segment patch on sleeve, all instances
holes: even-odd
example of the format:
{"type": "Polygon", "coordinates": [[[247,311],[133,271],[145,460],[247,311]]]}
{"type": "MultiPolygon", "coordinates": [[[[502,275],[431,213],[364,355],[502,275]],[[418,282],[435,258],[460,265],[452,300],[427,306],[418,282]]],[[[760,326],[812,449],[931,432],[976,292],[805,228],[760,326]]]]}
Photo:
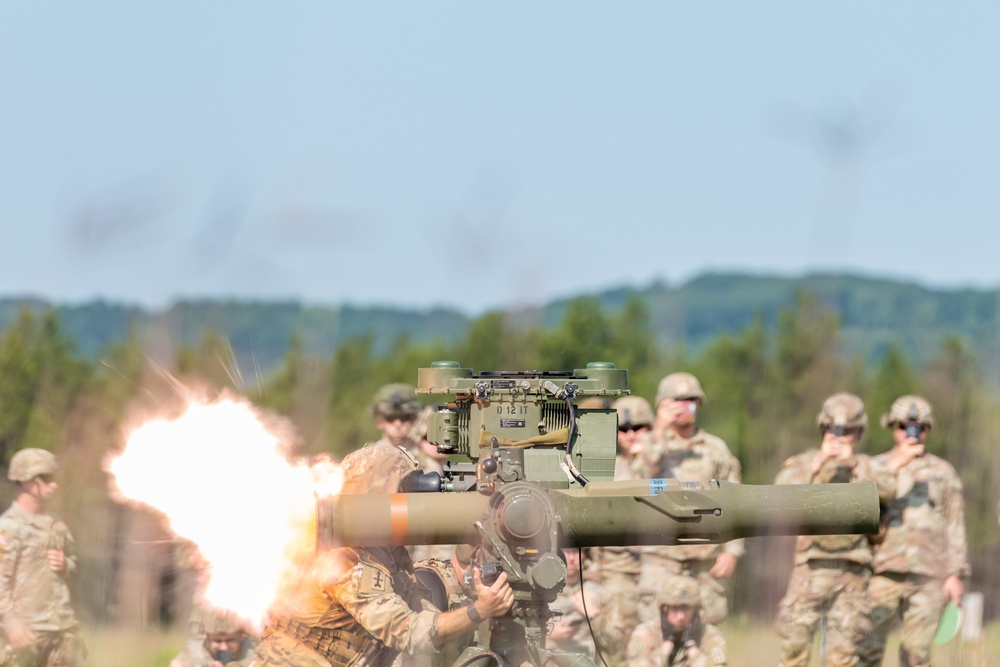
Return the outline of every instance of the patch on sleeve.
{"type": "Polygon", "coordinates": [[[360,561],[359,566],[361,569],[361,578],[357,592],[360,597],[370,597],[385,594],[391,590],[392,580],[391,576],[387,570],[365,561],[360,561]]]}
{"type": "Polygon", "coordinates": [[[712,658],[715,665],[726,665],[726,658],[725,653],[721,647],[714,647],[711,651],[712,658]]]}
{"type": "Polygon", "coordinates": [[[11,538],[7,534],[6,532],[0,531],[0,549],[5,549],[9,546],[11,542],[11,538]]]}

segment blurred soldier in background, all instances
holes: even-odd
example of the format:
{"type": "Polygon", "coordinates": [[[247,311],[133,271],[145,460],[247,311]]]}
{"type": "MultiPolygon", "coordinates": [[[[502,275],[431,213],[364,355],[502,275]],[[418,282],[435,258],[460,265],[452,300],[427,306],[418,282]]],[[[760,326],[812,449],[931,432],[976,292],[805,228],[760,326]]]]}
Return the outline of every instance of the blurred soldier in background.
{"type": "Polygon", "coordinates": [[[251,660],[255,644],[249,635],[243,622],[232,613],[224,610],[200,606],[191,615],[191,636],[180,654],[170,662],[170,667],[247,667],[251,660]]]}
{"type": "Polygon", "coordinates": [[[47,506],[57,489],[56,476],[59,466],[56,457],[48,451],[33,448],[19,451],[11,459],[7,477],[18,485],[19,492],[11,507],[0,516],[0,623],[3,633],[0,649],[0,664],[21,667],[82,667],[86,660],[86,652],[70,600],[69,583],[77,569],[74,541],[66,525],[47,511],[47,506]]]}
{"type": "Polygon", "coordinates": [[[411,428],[422,408],[416,397],[414,386],[401,383],[392,383],[381,387],[374,396],[370,411],[382,436],[380,441],[393,446],[404,448],[413,453],[417,443],[413,442],[409,436],[411,428]]]}
{"type": "MultiPolygon", "coordinates": [[[[470,632],[485,619],[503,616],[513,604],[513,593],[503,572],[492,586],[483,585],[477,569],[472,573],[477,599],[463,608],[441,612],[424,599],[425,590],[414,578],[412,561],[403,547],[344,548],[318,553],[298,571],[299,575],[270,613],[271,622],[250,664],[255,667],[335,667],[343,665],[388,667],[400,653],[435,653],[450,641],[470,632]]],[[[346,457],[343,462],[344,480],[342,493],[392,493],[400,491],[405,478],[416,470],[415,460],[399,448],[382,442],[368,445],[346,457]]]]}
{"type": "Polygon", "coordinates": [[[613,406],[618,414],[618,433],[617,437],[618,449],[615,466],[615,480],[642,479],[652,477],[656,470],[644,465],[647,460],[640,455],[650,441],[650,430],[653,425],[653,411],[647,400],[638,396],[626,396],[614,401],[613,406]]]}
{"type": "MultiPolygon", "coordinates": [[[[442,461],[447,458],[439,454],[434,446],[427,442],[427,417],[432,408],[425,408],[418,402],[414,387],[403,383],[393,383],[381,387],[375,394],[370,410],[382,435],[379,442],[403,449],[417,462],[417,467],[427,472],[443,472],[442,461]]],[[[413,561],[430,558],[450,559],[455,547],[446,545],[419,545],[406,547],[413,561]]]]}
{"type": "MultiPolygon", "coordinates": [[[[583,654],[589,656],[594,656],[594,643],[583,609],[583,582],[580,577],[580,551],[576,549],[564,549],[563,553],[566,563],[567,573],[565,586],[551,605],[551,609],[562,614],[553,621],[548,637],[547,648],[562,652],[583,654]]],[[[588,612],[592,618],[597,610],[592,602],[588,599],[588,612]]]]}
{"type": "Polygon", "coordinates": [[[897,615],[902,619],[899,660],[901,667],[920,667],[930,665],[931,646],[943,606],[949,601],[959,605],[964,591],[963,579],[970,575],[964,520],[963,486],[953,466],[925,450],[926,435],[933,426],[931,406],[923,397],[908,395],[897,399],[881,419],[882,427],[891,429],[895,445],[891,450],[875,457],[876,462],[896,475],[896,495],[883,510],[883,532],[875,549],[872,580],[869,589],[873,631],[860,650],[860,666],[873,667],[881,664],[887,636],[897,615]]]}
{"type": "Polygon", "coordinates": [[[700,614],[701,598],[698,582],[688,577],[677,575],[670,575],[656,595],[657,618],[641,623],[633,633],[628,645],[628,666],[633,667],[707,667],[727,664],[726,645],[722,633],[713,625],[704,622],[700,614]]]}
{"type": "MultiPolygon", "coordinates": [[[[686,372],[669,374],[660,381],[656,398],[656,413],[652,441],[642,454],[651,470],[656,470],[654,477],[669,477],[706,484],[713,479],[739,483],[741,479],[740,463],[731,453],[725,442],[697,427],[696,416],[698,409],[706,400],[698,379],[686,372]]],[[[653,605],[658,577],[663,573],[683,574],[699,581],[702,597],[701,613],[707,623],[718,624],[726,618],[728,612],[727,585],[744,550],[744,540],[734,540],[722,545],[685,545],[665,547],[648,547],[643,550],[642,574],[640,581],[640,620],[649,620],[656,615],[653,605]]]]}
{"type": "MultiPolygon", "coordinates": [[[[794,566],[785,597],[781,602],[775,624],[782,641],[780,663],[784,667],[804,667],[809,664],[814,635],[821,620],[825,619],[826,645],[825,666],[840,667],[857,664],[857,647],[871,629],[866,589],[871,575],[872,552],[869,537],[861,535],[798,536],[796,543],[794,566]]],[[[820,446],[785,461],[775,480],[776,484],[814,484],[877,481],[880,497],[887,502],[894,494],[894,479],[888,472],[879,470],[868,456],[857,453],[855,449],[869,422],[862,400],[853,394],[839,393],[827,398],[816,418],[823,437],[820,446]]]]}

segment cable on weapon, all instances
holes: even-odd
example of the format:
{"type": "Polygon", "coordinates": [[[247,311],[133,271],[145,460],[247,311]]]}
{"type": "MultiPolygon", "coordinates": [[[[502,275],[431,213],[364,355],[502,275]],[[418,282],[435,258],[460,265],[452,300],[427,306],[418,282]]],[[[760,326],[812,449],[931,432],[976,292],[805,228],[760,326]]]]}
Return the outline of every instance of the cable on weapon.
{"type": "Polygon", "coordinates": [[[596,657],[598,657],[605,667],[609,667],[600,649],[599,643],[592,626],[586,601],[587,599],[584,586],[583,569],[583,558],[582,547],[577,547],[578,555],[578,567],[581,597],[583,604],[584,616],[587,622],[591,637],[594,641],[594,645],[596,657]]]}
{"type": "Polygon", "coordinates": [[[572,455],[573,439],[576,432],[576,409],[572,400],[575,395],[576,384],[571,383],[567,383],[567,387],[560,388],[551,381],[547,380],[543,383],[543,387],[557,398],[564,400],[568,408],[569,414],[569,430],[567,439],[566,454],[565,459],[567,468],[571,475],[582,487],[589,483],[589,479],[584,476],[576,467],[572,461],[572,455]]]}

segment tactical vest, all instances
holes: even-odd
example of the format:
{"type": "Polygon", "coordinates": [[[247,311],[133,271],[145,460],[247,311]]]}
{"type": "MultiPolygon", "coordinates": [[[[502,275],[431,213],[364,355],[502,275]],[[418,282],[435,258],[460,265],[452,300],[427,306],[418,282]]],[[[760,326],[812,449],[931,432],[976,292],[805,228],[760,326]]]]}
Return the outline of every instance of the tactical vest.
{"type": "Polygon", "coordinates": [[[324,657],[332,667],[390,667],[399,653],[368,633],[362,635],[353,633],[344,629],[325,628],[308,626],[293,619],[278,619],[273,623],[272,630],[286,635],[309,647],[324,657]]]}

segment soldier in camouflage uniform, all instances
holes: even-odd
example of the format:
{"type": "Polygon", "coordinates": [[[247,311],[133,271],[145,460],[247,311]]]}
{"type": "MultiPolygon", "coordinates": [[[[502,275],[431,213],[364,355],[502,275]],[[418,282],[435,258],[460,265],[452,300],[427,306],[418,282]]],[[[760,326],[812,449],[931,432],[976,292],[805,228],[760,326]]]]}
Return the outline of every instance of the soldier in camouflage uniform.
{"type": "MultiPolygon", "coordinates": [[[[492,586],[484,585],[475,571],[476,601],[463,608],[441,613],[422,597],[426,593],[413,576],[413,564],[403,547],[343,548],[321,552],[301,567],[270,615],[270,623],[251,663],[251,667],[389,667],[400,653],[434,653],[449,641],[471,631],[485,619],[503,616],[513,604],[513,594],[503,572],[492,586]]],[[[342,464],[344,478],[343,493],[398,493],[406,476],[417,470],[414,460],[399,448],[377,442],[349,455],[342,464]]]]}
{"type": "Polygon", "coordinates": [[[628,666],[633,667],[705,667],[727,665],[727,656],[725,640],[719,629],[703,620],[700,613],[701,597],[698,582],[691,578],[679,575],[668,575],[656,597],[657,617],[639,624],[628,643],[628,666]]]}
{"type": "MultiPolygon", "coordinates": [[[[455,548],[449,560],[430,558],[414,562],[415,576],[428,592],[430,601],[441,611],[447,611],[465,608],[475,597],[475,591],[472,585],[472,558],[474,547],[462,544],[455,548]]],[[[474,628],[445,643],[435,655],[415,655],[407,654],[402,656],[402,667],[450,667],[455,664],[461,654],[466,648],[475,644],[477,640],[478,629],[474,628]]]]}
{"type": "MultiPolygon", "coordinates": [[[[696,411],[705,401],[705,395],[698,380],[692,374],[680,372],[668,375],[660,381],[656,398],[656,416],[651,444],[641,453],[650,469],[657,472],[651,477],[669,477],[706,484],[713,479],[739,483],[741,479],[740,463],[732,454],[723,440],[696,427],[696,411]]],[[[718,624],[726,618],[728,611],[727,588],[739,558],[745,551],[743,540],[734,540],[722,545],[686,545],[644,548],[640,589],[640,620],[650,620],[657,614],[652,604],[657,588],[657,580],[665,573],[686,575],[699,581],[702,597],[701,614],[707,623],[718,624]]]]}
{"type": "MultiPolygon", "coordinates": [[[[420,450],[418,441],[411,438],[411,432],[423,408],[417,399],[414,387],[401,383],[393,383],[381,387],[374,396],[370,411],[381,434],[380,442],[404,449],[422,464],[426,463],[422,458],[426,454],[420,450]]],[[[423,432],[426,434],[426,425],[423,432]]]]}
{"type": "Polygon", "coordinates": [[[644,479],[651,477],[657,471],[645,465],[647,460],[641,454],[650,441],[650,430],[653,425],[653,411],[647,400],[638,396],[625,396],[615,401],[612,406],[618,412],[618,449],[615,466],[615,480],[644,479]]]}
{"type": "MultiPolygon", "coordinates": [[[[872,553],[869,537],[860,535],[798,536],[796,543],[794,566],[786,595],[781,602],[775,624],[782,641],[780,663],[784,667],[804,667],[809,664],[814,635],[821,620],[825,619],[827,650],[824,664],[830,667],[845,667],[857,664],[856,647],[867,635],[871,628],[866,590],[871,573],[872,553]]],[[[869,423],[862,400],[853,394],[840,393],[827,398],[816,419],[823,435],[820,447],[790,458],[784,463],[775,480],[775,484],[814,484],[874,481],[878,484],[880,497],[884,500],[891,498],[895,489],[893,475],[878,468],[867,455],[856,453],[855,448],[869,423]]]]}
{"type": "MultiPolygon", "coordinates": [[[[379,442],[403,449],[414,458],[419,468],[426,472],[443,472],[442,462],[447,458],[439,454],[434,446],[427,442],[427,418],[433,408],[420,406],[413,386],[401,383],[393,383],[381,387],[375,394],[370,410],[382,435],[379,442]]],[[[417,545],[406,547],[413,561],[434,558],[449,560],[454,550],[454,545],[417,545]]]]}
{"type": "MultiPolygon", "coordinates": [[[[588,656],[594,656],[594,642],[583,611],[584,582],[580,577],[580,551],[576,549],[564,549],[563,553],[566,561],[567,575],[564,587],[550,607],[560,614],[552,623],[548,637],[547,648],[559,652],[584,654],[588,656]]],[[[600,611],[600,602],[595,594],[596,590],[592,589],[588,592],[587,611],[592,618],[600,611]]]]}
{"type": "Polygon", "coordinates": [[[925,450],[925,438],[933,424],[931,406],[923,397],[908,395],[897,399],[881,420],[883,427],[893,430],[894,448],[875,457],[876,462],[896,475],[896,496],[883,509],[883,531],[875,550],[872,580],[869,587],[873,632],[860,648],[861,666],[874,667],[881,665],[887,636],[897,616],[902,618],[899,657],[900,667],[923,667],[931,664],[931,646],[943,606],[949,601],[960,604],[964,590],[963,579],[970,575],[964,519],[963,486],[955,470],[949,463],[925,450]]]}
{"type": "Polygon", "coordinates": [[[195,609],[191,617],[191,631],[192,637],[185,645],[180,654],[171,661],[170,667],[247,667],[251,660],[255,645],[253,639],[248,635],[244,623],[232,613],[227,611],[203,606],[195,609]]]}
{"type": "MultiPolygon", "coordinates": [[[[628,639],[638,622],[639,579],[641,571],[642,550],[637,547],[604,547],[591,549],[588,570],[585,577],[594,581],[612,602],[614,608],[609,610],[604,624],[617,630],[605,634],[605,639],[598,644],[605,659],[612,664],[624,664],[628,639]]],[[[650,442],[650,432],[653,422],[653,411],[647,400],[637,396],[625,396],[611,404],[618,414],[618,453],[616,457],[615,480],[641,479],[651,476],[651,470],[643,465],[642,449],[650,442]]]]}
{"type": "Polygon", "coordinates": [[[86,661],[86,652],[70,600],[69,582],[75,574],[77,566],[74,541],[65,523],[48,512],[46,506],[58,488],[55,478],[59,466],[55,455],[40,449],[23,449],[12,457],[7,477],[18,485],[19,492],[11,507],[0,516],[0,625],[3,631],[0,647],[0,665],[15,667],[82,667],[86,661]]]}

